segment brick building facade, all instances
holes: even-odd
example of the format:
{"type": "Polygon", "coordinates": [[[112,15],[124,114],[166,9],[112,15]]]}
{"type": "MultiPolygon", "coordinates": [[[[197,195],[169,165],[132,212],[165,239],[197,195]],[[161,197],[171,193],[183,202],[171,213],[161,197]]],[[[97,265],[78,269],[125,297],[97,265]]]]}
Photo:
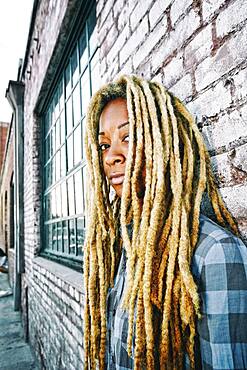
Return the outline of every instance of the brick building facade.
{"type": "Polygon", "coordinates": [[[13,172],[14,161],[13,150],[13,131],[12,122],[9,124],[5,123],[0,126],[1,133],[0,134],[1,149],[0,166],[0,234],[0,239],[1,247],[8,256],[9,260],[11,261],[10,266],[10,280],[12,286],[13,284],[13,267],[14,245],[13,234],[14,220],[13,216],[14,212],[13,187],[14,189],[13,172]]]}
{"type": "Polygon", "coordinates": [[[15,185],[23,186],[23,211],[18,219],[23,230],[23,237],[19,241],[19,254],[17,258],[18,273],[21,277],[20,304],[26,335],[34,349],[42,369],[77,370],[83,368],[83,274],[81,270],[85,226],[84,199],[85,159],[82,145],[85,119],[85,110],[90,96],[99,85],[122,74],[138,74],[161,82],[185,102],[189,110],[196,115],[198,125],[206,140],[221,193],[229,209],[237,220],[243,239],[247,239],[247,135],[247,91],[246,87],[247,67],[247,3],[243,0],[147,0],[143,1],[133,0],[63,1],[41,0],[34,3],[26,53],[19,82],[24,84],[23,106],[17,102],[16,85],[9,88],[9,96],[15,111],[15,118],[20,123],[23,115],[23,133],[24,139],[23,162],[18,169],[23,169],[23,181],[15,185]]]}

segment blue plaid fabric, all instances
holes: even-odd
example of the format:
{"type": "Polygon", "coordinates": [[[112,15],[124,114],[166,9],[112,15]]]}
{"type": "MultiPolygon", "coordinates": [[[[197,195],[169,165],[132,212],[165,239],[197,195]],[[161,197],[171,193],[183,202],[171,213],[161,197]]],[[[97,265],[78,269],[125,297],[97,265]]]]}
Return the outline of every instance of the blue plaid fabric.
{"type": "MultiPolygon", "coordinates": [[[[201,301],[202,319],[197,322],[198,343],[196,349],[197,360],[196,369],[215,370],[240,370],[247,369],[247,248],[241,241],[206,217],[201,214],[200,221],[200,236],[191,266],[193,275],[197,283],[201,301]]],[[[128,370],[134,368],[134,359],[128,356],[127,351],[128,313],[121,308],[125,289],[126,261],[125,251],[123,250],[113,288],[109,290],[107,304],[107,319],[108,331],[106,361],[108,370],[128,370]]],[[[187,356],[185,354],[184,369],[190,369],[187,356]]]]}

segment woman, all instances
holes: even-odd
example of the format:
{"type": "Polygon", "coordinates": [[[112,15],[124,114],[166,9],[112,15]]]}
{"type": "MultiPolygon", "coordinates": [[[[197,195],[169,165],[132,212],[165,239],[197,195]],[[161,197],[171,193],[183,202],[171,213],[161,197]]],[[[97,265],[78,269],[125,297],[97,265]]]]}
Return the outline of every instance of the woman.
{"type": "Polygon", "coordinates": [[[185,368],[226,369],[245,369],[247,364],[246,345],[246,324],[247,314],[246,291],[246,264],[247,258],[245,246],[232,234],[199,213],[203,194],[207,192],[219,224],[230,229],[237,235],[237,228],[217,191],[211,170],[209,156],[194,120],[179,100],[170,94],[162,85],[135,77],[124,76],[116,82],[104,86],[92,98],[87,117],[86,147],[90,177],[89,219],[85,247],[84,273],[85,285],[85,369],[181,369],[185,368]],[[116,196],[110,195],[113,187],[116,196]]]}

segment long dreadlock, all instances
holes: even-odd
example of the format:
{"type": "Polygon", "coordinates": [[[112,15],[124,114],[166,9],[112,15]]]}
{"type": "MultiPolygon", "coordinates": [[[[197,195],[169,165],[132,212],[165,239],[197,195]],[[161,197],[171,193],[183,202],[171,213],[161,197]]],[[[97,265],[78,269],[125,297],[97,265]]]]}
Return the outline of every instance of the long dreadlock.
{"type": "Polygon", "coordinates": [[[88,225],[85,246],[84,273],[85,287],[85,317],[84,321],[85,353],[85,369],[95,369],[98,362],[99,369],[104,369],[106,340],[106,299],[108,288],[113,286],[113,281],[122,245],[126,249],[127,259],[127,275],[128,287],[124,302],[129,314],[128,353],[132,352],[133,330],[135,330],[134,357],[135,369],[148,368],[177,369],[182,367],[183,353],[187,351],[192,369],[194,364],[195,319],[200,316],[200,304],[196,286],[190,270],[191,259],[198,239],[200,207],[203,193],[207,191],[219,224],[230,228],[237,234],[237,227],[219,195],[211,169],[209,156],[200,133],[194,120],[181,102],[157,82],[151,82],[132,76],[123,76],[116,82],[103,87],[92,97],[87,116],[86,149],[90,179],[90,186],[88,210],[88,225]],[[130,138],[122,197],[111,200],[110,189],[104,174],[98,142],[99,121],[102,111],[108,102],[119,97],[126,98],[129,118],[130,138]],[[140,175],[143,169],[145,162],[145,189],[142,205],[139,201],[137,192],[140,175]],[[131,239],[126,228],[132,219],[133,231],[131,239]],[[158,340],[159,349],[158,361],[155,355],[155,348],[158,340]]]}

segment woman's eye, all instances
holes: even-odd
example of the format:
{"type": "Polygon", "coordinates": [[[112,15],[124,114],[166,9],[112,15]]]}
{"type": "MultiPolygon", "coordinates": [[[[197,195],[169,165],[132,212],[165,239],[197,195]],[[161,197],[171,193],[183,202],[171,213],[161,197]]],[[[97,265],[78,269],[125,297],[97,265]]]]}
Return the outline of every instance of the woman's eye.
{"type": "Polygon", "coordinates": [[[129,134],[125,136],[123,140],[123,141],[128,142],[129,142],[129,134]]]}
{"type": "Polygon", "coordinates": [[[99,150],[102,151],[103,151],[110,147],[110,145],[105,143],[101,143],[103,144],[99,144],[99,150]]]}

